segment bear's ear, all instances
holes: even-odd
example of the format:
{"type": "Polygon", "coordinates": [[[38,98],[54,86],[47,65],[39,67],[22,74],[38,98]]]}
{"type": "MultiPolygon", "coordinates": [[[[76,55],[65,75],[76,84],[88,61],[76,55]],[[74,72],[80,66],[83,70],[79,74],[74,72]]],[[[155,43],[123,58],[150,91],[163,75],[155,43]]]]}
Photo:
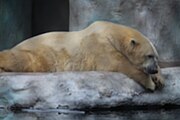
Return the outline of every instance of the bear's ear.
{"type": "Polygon", "coordinates": [[[138,43],[135,39],[131,39],[130,43],[132,47],[133,46],[134,47],[138,45],[138,43]]]}

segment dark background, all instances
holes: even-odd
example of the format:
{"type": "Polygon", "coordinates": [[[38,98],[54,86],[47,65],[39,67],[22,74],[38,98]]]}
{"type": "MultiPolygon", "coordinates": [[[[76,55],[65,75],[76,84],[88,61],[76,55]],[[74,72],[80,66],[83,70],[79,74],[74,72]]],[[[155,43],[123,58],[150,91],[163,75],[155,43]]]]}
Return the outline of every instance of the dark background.
{"type": "Polygon", "coordinates": [[[27,38],[43,33],[53,31],[68,31],[69,25],[69,0],[0,0],[0,50],[10,48],[27,38]]]}
{"type": "Polygon", "coordinates": [[[32,35],[35,35],[40,34],[45,32],[54,31],[68,31],[69,27],[69,1],[67,0],[33,0],[32,5],[32,35]]]}

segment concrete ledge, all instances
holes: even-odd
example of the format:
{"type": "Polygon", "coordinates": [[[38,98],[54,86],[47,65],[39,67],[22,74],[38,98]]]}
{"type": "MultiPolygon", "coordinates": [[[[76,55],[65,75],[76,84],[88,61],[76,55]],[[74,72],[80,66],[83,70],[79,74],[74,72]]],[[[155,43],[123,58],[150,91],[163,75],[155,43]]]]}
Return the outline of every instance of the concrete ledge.
{"type": "Polygon", "coordinates": [[[162,70],[163,74],[165,77],[166,85],[164,89],[160,91],[156,91],[153,93],[148,93],[138,84],[124,75],[119,73],[105,72],[72,72],[50,73],[0,73],[0,108],[9,108],[40,109],[77,109],[81,110],[97,108],[102,109],[125,106],[156,106],[175,105],[180,106],[180,67],[175,67],[173,68],[166,68],[162,70]]]}

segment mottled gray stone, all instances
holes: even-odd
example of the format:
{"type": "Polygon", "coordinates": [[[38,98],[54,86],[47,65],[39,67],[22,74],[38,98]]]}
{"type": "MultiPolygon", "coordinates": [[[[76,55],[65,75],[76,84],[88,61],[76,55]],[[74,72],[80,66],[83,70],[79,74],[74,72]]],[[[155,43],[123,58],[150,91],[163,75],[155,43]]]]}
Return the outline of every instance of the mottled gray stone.
{"type": "Polygon", "coordinates": [[[64,108],[69,109],[78,109],[85,110],[83,109],[102,108],[107,108],[125,106],[131,106],[135,105],[138,106],[151,105],[156,106],[154,105],[162,106],[168,104],[180,105],[180,91],[179,93],[180,85],[180,67],[178,68],[167,68],[162,71],[165,77],[166,85],[163,90],[159,91],[155,91],[154,93],[150,93],[146,91],[138,84],[124,75],[119,73],[105,72],[72,72],[50,73],[33,73],[35,74],[27,73],[0,73],[0,105],[5,108],[14,106],[30,108],[37,109],[60,109],[64,108]]]}
{"type": "Polygon", "coordinates": [[[161,0],[163,1],[157,0],[70,0],[70,30],[80,30],[86,27],[93,22],[97,20],[104,20],[126,25],[137,29],[149,38],[153,43],[157,49],[160,55],[160,59],[163,61],[176,61],[180,60],[180,54],[176,51],[180,51],[180,33],[179,35],[180,27],[180,0],[161,0]]]}

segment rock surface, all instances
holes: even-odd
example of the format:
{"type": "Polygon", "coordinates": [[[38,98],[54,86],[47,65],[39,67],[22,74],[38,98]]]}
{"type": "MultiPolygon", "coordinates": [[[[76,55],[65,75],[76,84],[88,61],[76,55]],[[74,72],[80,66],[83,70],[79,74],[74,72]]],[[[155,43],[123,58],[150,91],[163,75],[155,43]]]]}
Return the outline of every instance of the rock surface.
{"type": "Polygon", "coordinates": [[[180,38],[180,34],[178,34],[180,30],[180,0],[162,0],[164,1],[156,0],[70,0],[70,30],[80,30],[86,27],[93,22],[99,20],[104,20],[126,25],[135,28],[141,32],[145,35],[150,39],[157,49],[160,55],[161,61],[178,61],[180,58],[180,54],[176,51],[180,51],[180,44],[179,40],[180,38]]]}
{"type": "Polygon", "coordinates": [[[150,93],[146,91],[138,84],[124,75],[119,73],[105,72],[72,72],[50,73],[21,73],[0,73],[0,106],[3,108],[9,107],[13,108],[18,107],[36,109],[73,109],[77,109],[84,110],[96,108],[102,109],[107,108],[126,106],[163,106],[169,104],[180,105],[180,66],[175,68],[166,68],[162,70],[164,76],[166,80],[164,89],[160,91],[155,91],[154,93],[150,93]]]}

